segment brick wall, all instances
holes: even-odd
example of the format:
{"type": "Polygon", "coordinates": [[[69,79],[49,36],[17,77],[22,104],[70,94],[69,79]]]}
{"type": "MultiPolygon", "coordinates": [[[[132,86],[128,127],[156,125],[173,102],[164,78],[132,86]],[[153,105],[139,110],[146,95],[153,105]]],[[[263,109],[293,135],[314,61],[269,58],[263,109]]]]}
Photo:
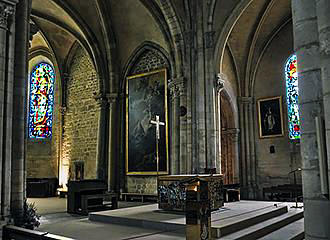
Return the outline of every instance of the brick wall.
{"type": "Polygon", "coordinates": [[[73,161],[84,161],[84,178],[96,178],[96,164],[97,142],[98,122],[100,109],[97,105],[97,103],[93,97],[93,93],[99,93],[99,82],[98,77],[90,58],[82,48],[78,48],[70,65],[69,75],[69,79],[67,83],[67,109],[64,116],[64,124],[63,129],[64,133],[63,137],[62,160],[64,165],[68,165],[71,170],[71,177],[73,177],[74,168],[73,167],[73,161]]]}

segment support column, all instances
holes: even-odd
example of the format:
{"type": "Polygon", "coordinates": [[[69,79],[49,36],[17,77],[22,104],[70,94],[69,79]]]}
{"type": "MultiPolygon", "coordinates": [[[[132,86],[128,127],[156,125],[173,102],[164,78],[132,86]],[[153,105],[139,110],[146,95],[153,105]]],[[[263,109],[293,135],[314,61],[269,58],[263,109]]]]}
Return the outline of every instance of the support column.
{"type": "MultiPolygon", "coordinates": [[[[295,51],[297,55],[298,65],[299,87],[301,123],[301,146],[303,191],[304,201],[305,239],[311,240],[322,239],[330,239],[329,225],[330,213],[330,202],[321,194],[321,187],[317,138],[315,122],[315,116],[323,117],[323,110],[322,87],[320,63],[320,49],[316,10],[316,2],[321,3],[321,1],[309,0],[292,0],[294,40],[295,51]]],[[[329,12],[325,12],[318,17],[321,18],[325,17],[329,12]]],[[[329,109],[329,104],[324,106],[329,109]]]]}
{"type": "Polygon", "coordinates": [[[118,93],[111,93],[107,95],[109,111],[109,145],[108,154],[109,158],[108,163],[108,191],[118,191],[119,181],[118,183],[119,177],[119,149],[120,147],[118,143],[119,141],[119,124],[118,119],[120,115],[118,109],[118,93]]]}
{"type": "Polygon", "coordinates": [[[108,149],[107,150],[108,134],[108,101],[106,96],[101,93],[94,97],[95,98],[97,102],[100,109],[99,115],[98,130],[97,147],[96,170],[96,175],[97,179],[103,180],[107,180],[108,168],[107,163],[108,163],[107,159],[107,155],[108,149]]]}
{"type": "Polygon", "coordinates": [[[328,191],[330,194],[330,106],[330,46],[330,18],[329,14],[330,8],[330,2],[327,0],[317,0],[316,3],[316,10],[318,18],[317,17],[318,23],[318,27],[320,46],[322,74],[321,73],[322,78],[323,90],[324,112],[325,123],[326,135],[327,160],[327,165],[325,171],[327,170],[328,180],[328,191]]]}
{"type": "MultiPolygon", "coordinates": [[[[16,223],[21,220],[23,212],[23,203],[25,196],[24,182],[25,180],[25,147],[26,105],[25,107],[26,99],[26,89],[28,78],[28,59],[29,37],[30,33],[29,28],[31,5],[31,0],[19,1],[16,7],[16,27],[15,51],[14,74],[13,97],[13,108],[12,153],[11,200],[11,213],[16,223]]],[[[11,63],[9,60],[9,66],[11,63]]]]}
{"type": "Polygon", "coordinates": [[[232,155],[234,160],[233,163],[233,183],[240,183],[239,174],[240,167],[239,164],[239,145],[238,147],[239,141],[239,136],[240,130],[236,128],[232,129],[230,129],[231,134],[232,150],[232,155]]]}
{"type": "Polygon", "coordinates": [[[177,83],[179,94],[179,108],[180,130],[180,174],[186,174],[190,172],[191,166],[190,162],[188,162],[187,145],[187,106],[186,102],[187,100],[186,79],[182,77],[177,79],[177,83]]]}
{"type": "Polygon", "coordinates": [[[204,44],[205,48],[205,55],[208,60],[206,63],[207,67],[206,68],[206,77],[205,81],[206,89],[205,103],[206,107],[205,109],[206,125],[206,150],[207,168],[212,169],[216,169],[216,164],[218,160],[217,152],[216,147],[217,149],[216,122],[216,111],[215,107],[216,103],[216,93],[217,95],[216,89],[218,82],[218,78],[215,73],[213,69],[214,44],[214,39],[215,31],[209,31],[204,34],[205,40],[204,44]]]}
{"type": "Polygon", "coordinates": [[[171,162],[170,166],[171,170],[170,172],[172,175],[177,174],[179,174],[180,170],[180,107],[179,94],[179,90],[175,82],[175,80],[172,80],[169,84],[170,94],[171,98],[172,110],[171,123],[171,127],[172,131],[170,133],[170,138],[172,139],[171,143],[171,162]]]}
{"type": "Polygon", "coordinates": [[[15,41],[15,21],[13,16],[15,11],[15,5],[18,1],[0,1],[0,171],[0,188],[0,201],[1,205],[0,214],[1,220],[9,218],[10,212],[11,181],[12,139],[12,121],[13,111],[12,107],[14,74],[13,70],[15,41]],[[9,42],[7,43],[7,38],[9,42]]]}
{"type": "Polygon", "coordinates": [[[222,132],[221,121],[221,93],[224,88],[224,85],[227,79],[226,75],[222,73],[221,73],[217,75],[216,84],[216,96],[215,109],[216,109],[215,113],[216,125],[216,152],[217,156],[216,169],[217,173],[221,173],[221,168],[222,168],[221,164],[222,160],[221,143],[221,136],[222,132]]]}
{"type": "Polygon", "coordinates": [[[242,129],[241,142],[241,155],[240,174],[241,194],[243,199],[247,199],[248,197],[248,187],[249,181],[248,176],[249,170],[248,172],[250,158],[249,155],[249,148],[248,121],[248,117],[247,111],[248,105],[252,103],[252,98],[250,97],[239,97],[240,110],[240,128],[242,129]]]}

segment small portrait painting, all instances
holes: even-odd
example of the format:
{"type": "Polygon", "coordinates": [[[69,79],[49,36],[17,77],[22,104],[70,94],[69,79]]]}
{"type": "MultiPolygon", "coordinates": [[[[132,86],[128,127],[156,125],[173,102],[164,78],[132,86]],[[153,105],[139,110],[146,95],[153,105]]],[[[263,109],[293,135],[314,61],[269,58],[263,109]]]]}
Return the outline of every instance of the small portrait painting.
{"type": "Polygon", "coordinates": [[[282,105],[282,99],[281,95],[276,97],[266,98],[257,100],[258,106],[259,128],[259,134],[260,138],[276,137],[283,136],[283,128],[282,105]]]}

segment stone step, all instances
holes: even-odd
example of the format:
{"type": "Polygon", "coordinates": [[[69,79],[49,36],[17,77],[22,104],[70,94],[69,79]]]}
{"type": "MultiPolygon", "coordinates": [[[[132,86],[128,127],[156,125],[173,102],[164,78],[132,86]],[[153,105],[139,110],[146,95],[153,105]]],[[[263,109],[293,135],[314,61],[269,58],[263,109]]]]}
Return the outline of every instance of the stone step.
{"type": "MultiPolygon", "coordinates": [[[[220,238],[222,239],[220,240],[253,240],[258,239],[287,225],[302,218],[303,218],[303,210],[297,209],[294,210],[291,210],[287,213],[272,218],[249,227],[225,236],[220,238]]],[[[284,238],[287,239],[289,238],[284,238]]]]}
{"type": "Polygon", "coordinates": [[[220,221],[216,221],[212,222],[212,237],[218,238],[238,231],[251,226],[275,217],[279,216],[288,212],[288,206],[282,206],[278,207],[274,206],[273,208],[267,208],[246,213],[238,215],[225,219],[221,219],[220,221]]]}
{"type": "Polygon", "coordinates": [[[296,240],[300,240],[304,239],[304,218],[301,219],[290,224],[265,236],[259,239],[262,240],[274,240],[283,239],[296,240]]]}

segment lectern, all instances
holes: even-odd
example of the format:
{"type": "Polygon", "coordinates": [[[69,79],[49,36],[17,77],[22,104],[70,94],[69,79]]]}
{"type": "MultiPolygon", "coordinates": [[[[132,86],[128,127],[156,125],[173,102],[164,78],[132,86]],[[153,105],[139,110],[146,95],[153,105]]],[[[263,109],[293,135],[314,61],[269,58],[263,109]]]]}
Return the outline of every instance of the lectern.
{"type": "Polygon", "coordinates": [[[200,179],[196,179],[196,182],[190,183],[186,188],[186,240],[202,240],[211,239],[211,214],[210,197],[209,184],[207,181],[200,179]]]}

